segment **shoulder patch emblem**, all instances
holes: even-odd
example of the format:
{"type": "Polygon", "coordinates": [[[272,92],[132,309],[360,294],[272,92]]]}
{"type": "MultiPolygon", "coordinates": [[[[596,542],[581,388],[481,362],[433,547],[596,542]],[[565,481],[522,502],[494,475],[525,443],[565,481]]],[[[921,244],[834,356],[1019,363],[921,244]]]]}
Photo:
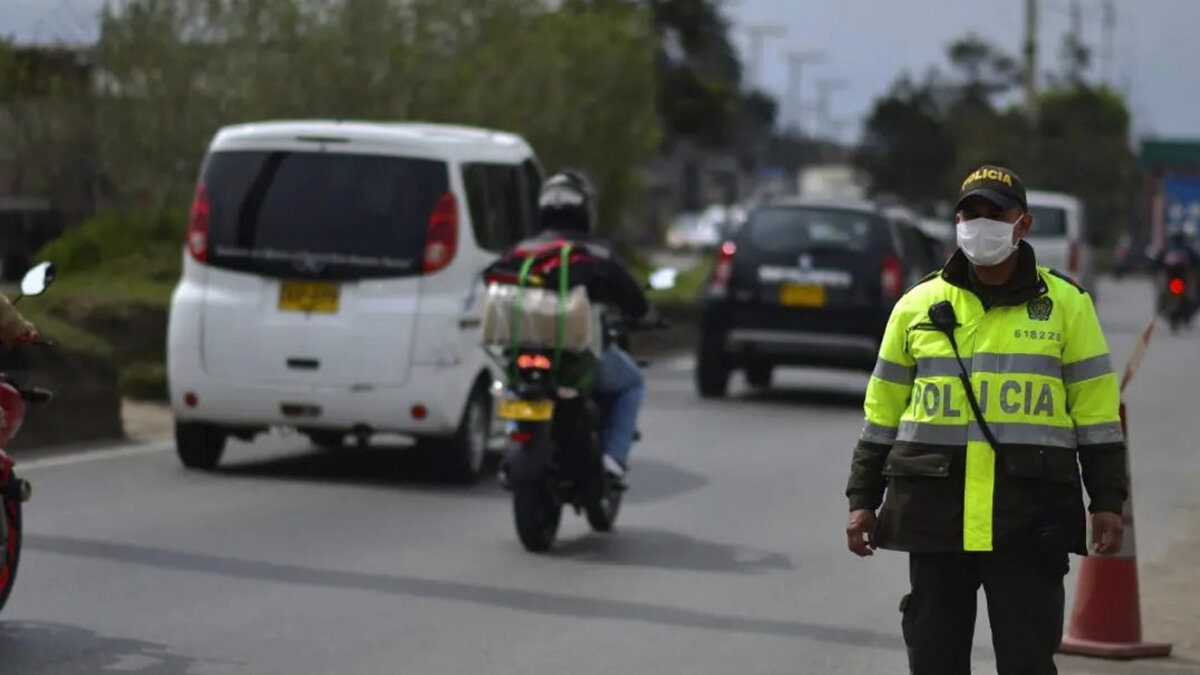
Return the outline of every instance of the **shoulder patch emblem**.
{"type": "Polygon", "coordinates": [[[1082,294],[1088,293],[1087,289],[1083,287],[1080,283],[1070,276],[1056,269],[1049,269],[1049,273],[1060,279],[1065,281],[1073,286],[1082,294]]]}
{"type": "Polygon", "coordinates": [[[1050,317],[1053,310],[1053,302],[1047,295],[1042,297],[1029,301],[1027,305],[1027,312],[1030,319],[1038,321],[1047,321],[1050,317]]]}

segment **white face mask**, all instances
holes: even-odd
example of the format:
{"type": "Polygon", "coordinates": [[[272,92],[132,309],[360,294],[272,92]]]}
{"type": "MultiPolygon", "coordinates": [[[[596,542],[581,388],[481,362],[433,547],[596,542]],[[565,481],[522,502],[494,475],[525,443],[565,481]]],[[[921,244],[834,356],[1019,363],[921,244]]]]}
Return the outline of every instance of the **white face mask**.
{"type": "Polygon", "coordinates": [[[958,223],[956,230],[958,245],[971,263],[983,267],[990,267],[1004,262],[1017,248],[1017,244],[1014,240],[1014,233],[1016,226],[1024,216],[1012,223],[984,218],[978,218],[958,223]]]}

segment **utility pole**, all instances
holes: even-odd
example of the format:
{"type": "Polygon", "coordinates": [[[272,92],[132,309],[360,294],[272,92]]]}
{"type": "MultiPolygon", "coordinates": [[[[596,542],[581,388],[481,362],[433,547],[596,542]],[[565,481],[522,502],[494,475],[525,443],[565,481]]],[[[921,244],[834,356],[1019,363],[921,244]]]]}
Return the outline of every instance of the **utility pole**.
{"type": "Polygon", "coordinates": [[[835,91],[847,88],[849,84],[845,79],[837,78],[824,78],[816,82],[818,92],[817,101],[818,133],[822,136],[828,136],[832,128],[831,105],[831,94],[835,91]]]}
{"type": "Polygon", "coordinates": [[[750,81],[751,87],[765,88],[762,78],[763,48],[765,40],[769,38],[781,38],[786,36],[786,28],[776,24],[763,24],[742,27],[750,39],[751,69],[751,77],[750,81]]]}
{"type": "Polygon", "coordinates": [[[788,84],[785,105],[788,113],[785,117],[788,130],[800,137],[803,133],[803,119],[804,113],[802,87],[802,71],[806,64],[819,64],[825,61],[825,53],[818,51],[797,51],[788,53],[788,84]]]}
{"type": "Polygon", "coordinates": [[[1114,0],[1105,0],[1103,7],[1103,27],[1102,62],[1102,81],[1111,87],[1114,67],[1115,51],[1115,34],[1117,23],[1117,14],[1114,0]]]}
{"type": "Polygon", "coordinates": [[[1028,128],[1032,132],[1036,129],[1038,117],[1037,85],[1038,61],[1038,46],[1037,42],[1038,26],[1038,5],[1037,0],[1025,0],[1024,34],[1025,78],[1025,102],[1028,128]]]}

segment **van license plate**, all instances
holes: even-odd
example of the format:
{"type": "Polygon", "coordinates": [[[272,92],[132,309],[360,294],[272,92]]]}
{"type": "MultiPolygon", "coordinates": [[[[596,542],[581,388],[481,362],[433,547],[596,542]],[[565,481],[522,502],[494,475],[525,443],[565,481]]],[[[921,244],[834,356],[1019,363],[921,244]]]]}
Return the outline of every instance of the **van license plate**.
{"type": "Polygon", "coordinates": [[[790,307],[824,307],[826,303],[826,290],[824,286],[787,283],[783,285],[781,291],[781,304],[790,307]]]}
{"type": "Polygon", "coordinates": [[[335,314],[339,311],[340,299],[340,288],[339,284],[312,282],[285,282],[281,283],[278,306],[280,311],[289,311],[311,313],[335,314]]]}
{"type": "Polygon", "coordinates": [[[537,422],[551,420],[554,407],[553,401],[532,401],[509,399],[504,399],[499,402],[498,411],[499,418],[518,421],[533,421],[537,422]]]}

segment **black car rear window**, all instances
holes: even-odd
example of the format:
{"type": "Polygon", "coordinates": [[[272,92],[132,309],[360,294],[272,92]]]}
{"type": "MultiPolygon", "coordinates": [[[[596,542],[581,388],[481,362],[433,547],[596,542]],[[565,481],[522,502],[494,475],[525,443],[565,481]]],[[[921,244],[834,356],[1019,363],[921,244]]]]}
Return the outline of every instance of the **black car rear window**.
{"type": "Polygon", "coordinates": [[[231,151],[210,154],[202,174],[210,199],[209,263],[214,266],[280,277],[309,277],[343,279],[409,276],[420,273],[429,218],[438,201],[449,189],[447,164],[437,160],[339,153],[278,151],[266,152],[231,151]]]}
{"type": "Polygon", "coordinates": [[[888,225],[884,219],[876,215],[848,209],[797,207],[767,207],[754,212],[743,230],[742,237],[758,249],[790,253],[820,249],[864,252],[877,248],[888,240],[888,225]]]}

